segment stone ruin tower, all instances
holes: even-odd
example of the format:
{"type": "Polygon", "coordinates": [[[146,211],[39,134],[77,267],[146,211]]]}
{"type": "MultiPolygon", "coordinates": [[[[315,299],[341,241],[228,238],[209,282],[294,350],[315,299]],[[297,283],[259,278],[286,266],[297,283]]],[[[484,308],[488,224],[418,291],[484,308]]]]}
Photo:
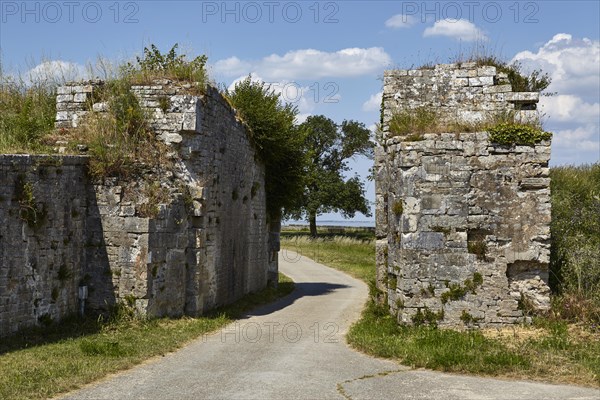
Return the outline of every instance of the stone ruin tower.
{"type": "Polygon", "coordinates": [[[474,63],[436,65],[433,69],[393,70],[385,72],[382,111],[382,138],[376,152],[376,237],[377,287],[381,290],[392,314],[396,315],[399,323],[435,323],[442,327],[490,327],[527,321],[527,311],[546,310],[549,306],[548,268],[549,264],[551,210],[550,205],[549,176],[550,140],[545,140],[532,145],[511,145],[492,143],[488,132],[426,133],[416,140],[410,135],[395,135],[389,129],[394,113],[426,107],[436,111],[440,119],[467,124],[509,114],[518,122],[538,119],[536,108],[539,97],[538,92],[513,92],[507,76],[492,66],[479,66],[474,63]]]}

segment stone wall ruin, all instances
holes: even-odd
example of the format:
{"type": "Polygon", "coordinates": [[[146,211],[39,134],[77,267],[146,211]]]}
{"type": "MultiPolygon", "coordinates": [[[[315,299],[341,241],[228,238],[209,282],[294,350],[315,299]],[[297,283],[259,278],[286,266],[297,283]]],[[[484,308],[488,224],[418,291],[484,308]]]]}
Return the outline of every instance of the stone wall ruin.
{"type": "Polygon", "coordinates": [[[482,121],[499,114],[511,113],[517,121],[531,121],[537,118],[536,105],[539,93],[514,93],[505,75],[494,67],[463,63],[436,66],[432,69],[386,71],[384,77],[382,138],[376,152],[376,230],[377,286],[383,292],[391,313],[397,316],[399,324],[430,323],[455,328],[496,326],[521,322],[527,319],[526,310],[546,310],[549,306],[548,272],[550,240],[549,140],[532,145],[504,145],[490,142],[489,132],[426,133],[413,142],[405,135],[394,135],[389,129],[394,113],[426,106],[436,110],[443,119],[467,123],[482,121]]]}
{"type": "MultiPolygon", "coordinates": [[[[269,250],[274,248],[266,218],[264,169],[249,138],[246,126],[238,120],[235,111],[216,89],[209,86],[203,94],[191,94],[189,85],[161,79],[150,85],[133,86],[131,90],[150,117],[150,123],[157,138],[169,147],[170,167],[146,171],[140,179],[108,178],[93,181],[88,174],[89,156],[68,156],[4,155],[0,156],[0,262],[0,336],[10,335],[24,328],[56,321],[79,311],[79,288],[87,288],[86,309],[102,311],[121,301],[134,306],[139,313],[151,316],[199,315],[212,308],[233,302],[245,294],[263,289],[277,274],[277,259],[269,250]],[[28,221],[27,207],[35,209],[38,221],[28,221]],[[157,191],[163,194],[151,203],[157,191]]],[[[58,89],[56,128],[69,130],[86,122],[87,114],[106,112],[107,104],[96,101],[95,91],[102,89],[103,81],[72,83],[58,89]]],[[[64,146],[59,140],[57,151],[62,152],[64,146]]]]}

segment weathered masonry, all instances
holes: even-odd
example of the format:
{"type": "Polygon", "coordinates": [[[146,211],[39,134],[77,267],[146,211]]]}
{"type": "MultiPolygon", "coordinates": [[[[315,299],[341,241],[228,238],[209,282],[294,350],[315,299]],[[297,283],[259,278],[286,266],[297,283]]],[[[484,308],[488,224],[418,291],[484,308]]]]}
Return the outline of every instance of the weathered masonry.
{"type": "MultiPolygon", "coordinates": [[[[64,156],[0,155],[0,336],[5,336],[26,327],[57,320],[79,311],[81,294],[85,296],[85,309],[104,310],[119,301],[126,301],[142,313],[151,316],[197,315],[208,309],[234,301],[247,293],[261,290],[277,273],[276,243],[270,243],[265,204],[264,168],[257,158],[244,125],[237,120],[235,112],[217,90],[209,87],[204,95],[189,95],[189,86],[164,80],[148,86],[133,86],[131,90],[150,114],[153,131],[169,148],[170,168],[146,171],[144,177],[131,180],[111,178],[93,182],[87,172],[89,156],[64,156]]],[[[60,87],[57,98],[57,129],[69,129],[85,122],[85,115],[105,111],[107,104],[94,102],[94,92],[102,87],[102,82],[85,82],[60,87]]]]}
{"type": "Polygon", "coordinates": [[[415,140],[407,135],[394,135],[390,130],[390,123],[395,113],[426,107],[436,110],[441,119],[467,124],[503,115],[514,115],[515,120],[528,121],[537,118],[538,93],[514,93],[505,76],[493,67],[464,64],[437,65],[434,69],[386,71],[384,78],[382,140],[376,151],[376,191],[377,285],[384,293],[391,311],[401,324],[432,322],[444,326],[460,328],[468,326],[495,326],[525,321],[524,309],[543,310],[549,307],[548,267],[549,261],[550,217],[549,175],[550,141],[546,140],[532,145],[504,145],[491,142],[489,132],[427,133],[415,140]]]}

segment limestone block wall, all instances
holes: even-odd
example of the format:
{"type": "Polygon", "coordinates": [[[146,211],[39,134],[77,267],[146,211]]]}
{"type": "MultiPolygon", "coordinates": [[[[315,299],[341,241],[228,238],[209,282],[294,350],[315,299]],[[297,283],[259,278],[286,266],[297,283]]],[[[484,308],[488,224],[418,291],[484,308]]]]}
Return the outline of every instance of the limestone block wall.
{"type": "Polygon", "coordinates": [[[86,187],[88,181],[84,167],[87,162],[86,157],[58,157],[19,155],[2,155],[0,159],[0,249],[0,336],[8,335],[26,327],[58,320],[78,311],[78,289],[82,274],[81,268],[85,261],[83,251],[85,243],[86,187]]]}
{"type": "MultiPolygon", "coordinates": [[[[157,137],[169,146],[169,168],[147,169],[144,175],[131,179],[109,178],[94,182],[87,174],[88,156],[0,156],[0,214],[4,223],[0,228],[0,336],[11,334],[25,327],[55,321],[78,311],[78,289],[84,286],[88,288],[87,309],[102,311],[121,301],[134,305],[140,313],[152,316],[198,315],[211,308],[233,302],[245,294],[263,289],[267,284],[269,272],[277,274],[277,264],[271,262],[264,182],[264,168],[258,159],[244,124],[237,120],[235,112],[217,90],[209,87],[204,94],[192,95],[190,85],[158,80],[151,85],[135,86],[131,89],[147,112],[157,137]],[[43,210],[43,218],[34,226],[28,226],[25,213],[32,204],[35,210],[43,210]],[[22,186],[32,189],[33,200],[23,201],[22,186]],[[152,204],[152,193],[162,192],[160,203],[152,204]]],[[[72,129],[85,123],[87,114],[107,111],[107,104],[98,102],[94,91],[101,89],[103,82],[93,81],[73,84],[58,88],[56,128],[72,129]]]]}
{"type": "Polygon", "coordinates": [[[513,92],[506,73],[498,72],[495,66],[479,66],[475,63],[463,63],[461,64],[440,64],[431,69],[403,70],[389,70],[384,73],[384,124],[389,122],[393,112],[399,108],[408,109],[425,106],[434,109],[445,119],[471,122],[482,121],[495,114],[505,112],[513,112],[517,121],[530,121],[538,119],[537,106],[539,99],[539,92],[513,92]]]}
{"type": "Polygon", "coordinates": [[[549,175],[550,142],[546,141],[530,146],[492,144],[488,132],[425,134],[421,141],[409,141],[388,131],[389,121],[395,111],[427,104],[433,105],[449,118],[472,122],[473,115],[490,116],[489,112],[502,112],[515,109],[514,98],[537,98],[530,94],[512,93],[490,67],[443,65],[426,71],[390,71],[385,74],[383,139],[376,151],[376,189],[377,285],[384,293],[391,312],[403,323],[433,322],[449,327],[495,326],[525,321],[524,309],[543,310],[549,307],[548,283],[550,206],[549,175]]]}

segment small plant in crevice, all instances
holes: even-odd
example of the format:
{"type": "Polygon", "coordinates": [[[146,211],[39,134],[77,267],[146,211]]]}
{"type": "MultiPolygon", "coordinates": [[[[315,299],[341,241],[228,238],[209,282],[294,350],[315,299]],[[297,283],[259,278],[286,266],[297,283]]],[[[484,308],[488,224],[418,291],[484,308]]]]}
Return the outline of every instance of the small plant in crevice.
{"type": "Polygon", "coordinates": [[[397,279],[396,275],[390,274],[388,274],[387,285],[387,286],[390,290],[395,291],[397,287],[397,279]]]}
{"type": "Polygon", "coordinates": [[[37,203],[34,194],[34,185],[30,182],[26,182],[22,176],[19,176],[15,183],[15,197],[19,205],[19,218],[28,224],[28,226],[34,229],[40,227],[47,215],[46,208],[44,204],[41,205],[37,203]]]}
{"type": "Polygon", "coordinates": [[[158,100],[158,105],[160,109],[161,109],[163,113],[166,113],[170,106],[170,99],[166,96],[160,96],[158,100]]]}
{"type": "Polygon", "coordinates": [[[43,325],[47,327],[53,324],[53,320],[52,316],[48,313],[46,313],[41,315],[38,318],[38,322],[43,325]]]}
{"type": "Polygon", "coordinates": [[[426,324],[434,328],[436,328],[439,321],[444,320],[444,311],[443,309],[437,312],[431,311],[428,307],[424,307],[422,312],[421,308],[418,308],[416,313],[411,317],[411,320],[414,325],[419,326],[426,324]]]}
{"type": "Polygon", "coordinates": [[[475,317],[471,314],[465,310],[463,310],[460,317],[461,321],[466,325],[470,325],[478,322],[482,320],[482,318],[475,317]]]}
{"type": "Polygon", "coordinates": [[[466,279],[463,284],[446,282],[446,286],[449,290],[441,294],[440,299],[443,305],[450,301],[455,301],[461,299],[468,293],[476,294],[476,289],[483,284],[483,277],[479,272],[475,272],[472,278],[466,279]]]}
{"type": "Polygon", "coordinates": [[[469,253],[474,254],[475,254],[478,260],[482,261],[486,261],[487,259],[486,255],[487,251],[487,244],[482,240],[475,240],[473,241],[469,241],[467,245],[468,251],[469,253]]]}
{"type": "Polygon", "coordinates": [[[62,264],[59,268],[57,275],[58,280],[64,283],[66,281],[72,277],[72,273],[65,264],[62,264]]]}
{"type": "Polygon", "coordinates": [[[170,193],[168,189],[162,186],[157,182],[153,182],[146,185],[143,190],[143,195],[147,198],[146,202],[141,204],[137,207],[138,213],[141,217],[150,218],[156,218],[160,211],[160,204],[168,203],[170,193]]]}
{"type": "Polygon", "coordinates": [[[395,304],[397,309],[400,310],[404,309],[405,305],[403,300],[399,299],[397,299],[395,304]]]}
{"type": "Polygon", "coordinates": [[[255,199],[254,198],[258,192],[258,191],[260,188],[260,183],[258,182],[253,182],[251,189],[251,199],[255,199]]]}
{"type": "Polygon", "coordinates": [[[392,207],[392,211],[396,217],[400,217],[403,213],[403,204],[402,200],[397,200],[393,203],[392,207]]]}
{"type": "Polygon", "coordinates": [[[532,300],[523,293],[521,291],[520,297],[518,301],[518,306],[517,308],[522,311],[525,316],[532,316],[536,314],[537,309],[534,304],[532,300]]]}
{"type": "Polygon", "coordinates": [[[450,300],[454,301],[459,300],[467,294],[468,290],[463,286],[457,283],[450,283],[447,287],[449,290],[441,294],[441,297],[440,297],[442,304],[446,304],[450,300]]]}
{"type": "Polygon", "coordinates": [[[53,302],[56,302],[57,298],[58,300],[59,293],[59,289],[57,287],[53,287],[51,294],[51,298],[53,302]]]}
{"type": "Polygon", "coordinates": [[[451,229],[447,227],[439,226],[434,226],[430,229],[434,232],[444,233],[446,235],[450,233],[451,231],[451,229]]]}

